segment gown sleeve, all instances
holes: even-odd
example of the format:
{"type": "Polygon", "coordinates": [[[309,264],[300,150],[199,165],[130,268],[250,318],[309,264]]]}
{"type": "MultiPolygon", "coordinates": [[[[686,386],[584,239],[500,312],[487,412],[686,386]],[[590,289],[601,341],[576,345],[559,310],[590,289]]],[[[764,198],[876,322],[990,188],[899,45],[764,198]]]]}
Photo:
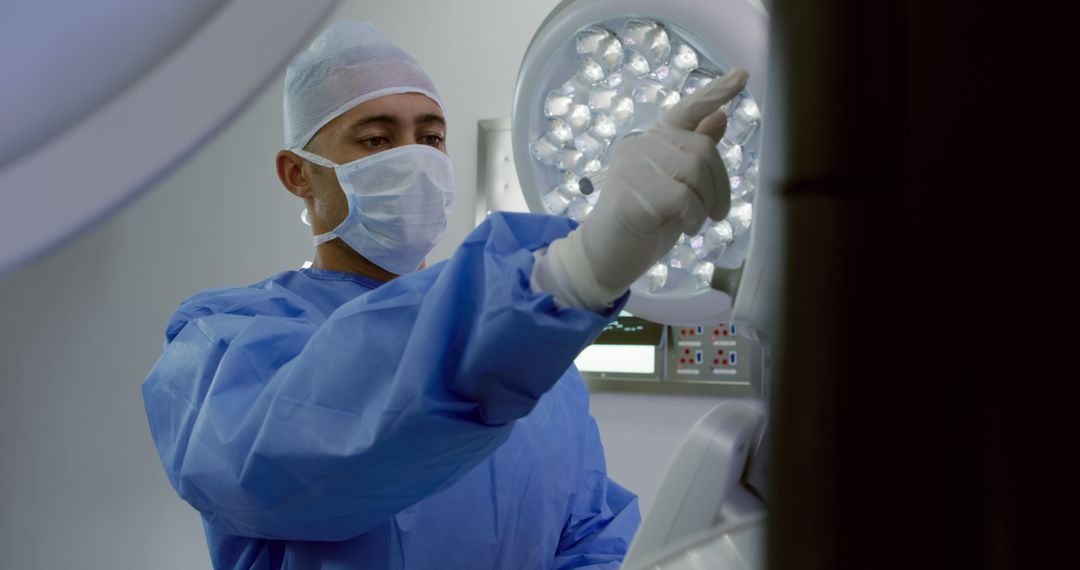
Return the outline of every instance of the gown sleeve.
{"type": "Polygon", "coordinates": [[[638,497],[609,477],[607,473],[605,456],[598,428],[594,418],[590,414],[579,436],[583,450],[582,467],[576,491],[573,495],[554,561],[556,570],[574,570],[594,569],[617,570],[621,565],[641,521],[638,497]]]}
{"type": "Polygon", "coordinates": [[[354,537],[458,479],[508,439],[514,420],[525,417],[625,303],[625,296],[607,314],[557,307],[550,295],[531,291],[529,281],[535,251],[572,230],[572,222],[552,217],[521,214],[495,214],[470,234],[450,259],[427,270],[399,277],[324,316],[302,299],[271,287],[215,290],[200,294],[181,305],[167,328],[164,352],[142,385],[152,435],[171,484],[213,527],[225,533],[256,538],[333,541],[354,537]]]}

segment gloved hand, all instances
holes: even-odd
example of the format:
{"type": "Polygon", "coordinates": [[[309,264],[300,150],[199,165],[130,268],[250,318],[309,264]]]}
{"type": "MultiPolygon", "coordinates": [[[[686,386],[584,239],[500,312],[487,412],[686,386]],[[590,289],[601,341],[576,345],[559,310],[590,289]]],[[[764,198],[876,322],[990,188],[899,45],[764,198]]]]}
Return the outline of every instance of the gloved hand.
{"type": "Polygon", "coordinates": [[[747,73],[742,70],[733,70],[680,101],[640,136],[623,139],[615,149],[596,207],[582,224],[564,238],[553,242],[545,253],[536,255],[531,288],[550,292],[564,305],[602,310],[626,291],[630,285],[672,248],[682,233],[695,234],[708,217],[718,221],[726,216],[730,205],[730,188],[728,176],[716,146],[726,129],[726,116],[720,108],[745,88],[747,73]]]}

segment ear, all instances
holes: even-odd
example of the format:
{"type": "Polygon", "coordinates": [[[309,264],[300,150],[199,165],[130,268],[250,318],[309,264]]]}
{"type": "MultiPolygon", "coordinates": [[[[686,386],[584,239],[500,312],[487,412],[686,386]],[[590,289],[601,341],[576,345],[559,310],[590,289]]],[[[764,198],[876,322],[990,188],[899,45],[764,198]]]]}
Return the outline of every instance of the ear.
{"type": "Polygon", "coordinates": [[[306,161],[293,152],[284,149],[276,154],[276,168],[278,176],[286,190],[295,195],[302,198],[310,198],[313,194],[313,189],[310,178],[313,169],[303,167],[306,161]]]}

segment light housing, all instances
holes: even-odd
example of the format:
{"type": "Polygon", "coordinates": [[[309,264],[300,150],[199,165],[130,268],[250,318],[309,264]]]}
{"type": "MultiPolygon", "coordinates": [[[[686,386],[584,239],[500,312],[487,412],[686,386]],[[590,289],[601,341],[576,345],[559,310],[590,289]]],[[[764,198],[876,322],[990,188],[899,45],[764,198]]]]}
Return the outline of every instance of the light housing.
{"type": "Polygon", "coordinates": [[[179,166],[233,118],[285,67],[292,55],[301,50],[339,0],[317,0],[301,3],[284,0],[201,0],[187,4],[156,0],[144,4],[121,0],[103,0],[86,9],[94,18],[58,18],[53,4],[24,2],[4,15],[13,33],[0,38],[6,52],[20,57],[19,68],[0,78],[0,93],[20,95],[12,102],[19,114],[3,120],[19,148],[0,144],[0,277],[107,217],[179,166]],[[74,72],[96,60],[91,81],[80,81],[74,72]],[[104,54],[87,50],[102,45],[118,48],[104,54]],[[21,115],[52,119],[23,121],[21,115]]]}
{"type": "Polygon", "coordinates": [[[587,217],[602,190],[610,152],[622,138],[640,133],[671,105],[718,74],[737,66],[750,72],[748,88],[728,106],[729,128],[719,146],[732,182],[732,211],[724,221],[707,223],[696,235],[684,236],[666,256],[631,287],[632,295],[626,310],[649,320],[670,324],[709,324],[727,320],[733,303],[729,294],[709,288],[714,267],[740,268],[749,249],[763,114],[768,19],[762,5],[744,0],[723,0],[707,3],[678,0],[659,3],[639,0],[597,1],[568,0],[557,6],[536,32],[523,61],[515,93],[512,120],[514,160],[526,202],[532,212],[567,216],[579,222],[587,217]]]}

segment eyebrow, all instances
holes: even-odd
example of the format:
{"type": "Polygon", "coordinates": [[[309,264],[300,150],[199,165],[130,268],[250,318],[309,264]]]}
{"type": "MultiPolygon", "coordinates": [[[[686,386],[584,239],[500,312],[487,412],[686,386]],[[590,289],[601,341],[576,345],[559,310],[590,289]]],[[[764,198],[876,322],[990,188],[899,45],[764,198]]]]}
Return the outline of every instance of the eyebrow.
{"type": "Polygon", "coordinates": [[[414,118],[414,122],[418,124],[436,123],[444,127],[446,126],[445,118],[440,115],[432,113],[421,113],[414,118]]]}
{"type": "MultiPolygon", "coordinates": [[[[372,123],[381,123],[385,124],[396,125],[401,122],[399,118],[394,115],[383,114],[379,115],[365,116],[358,119],[351,124],[348,130],[352,131],[372,123]]],[[[414,117],[414,122],[418,124],[429,124],[434,123],[446,127],[446,120],[440,115],[433,113],[420,113],[414,117]]]]}

